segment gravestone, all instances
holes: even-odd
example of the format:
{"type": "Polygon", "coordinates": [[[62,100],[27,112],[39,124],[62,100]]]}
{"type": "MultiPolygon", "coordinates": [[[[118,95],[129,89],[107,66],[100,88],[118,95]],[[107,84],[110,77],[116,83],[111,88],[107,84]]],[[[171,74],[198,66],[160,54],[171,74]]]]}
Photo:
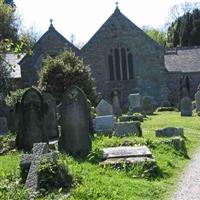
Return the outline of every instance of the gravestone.
{"type": "Polygon", "coordinates": [[[22,149],[25,151],[31,151],[32,148],[34,143],[47,142],[48,142],[48,137],[45,133],[43,129],[44,121],[44,109],[43,100],[41,95],[40,92],[33,88],[31,88],[26,91],[22,97],[20,108],[20,111],[19,130],[17,133],[16,141],[16,145],[18,149],[22,149]]]}
{"type": "Polygon", "coordinates": [[[192,102],[190,98],[188,97],[184,97],[181,101],[181,116],[192,116],[192,102]]]}
{"type": "Polygon", "coordinates": [[[6,135],[8,132],[7,119],[6,117],[0,117],[0,135],[6,135]]]}
{"type": "Polygon", "coordinates": [[[156,130],[156,137],[169,137],[182,136],[183,138],[184,134],[183,128],[167,127],[165,128],[156,130]]]}
{"type": "Polygon", "coordinates": [[[146,115],[152,115],[154,111],[153,106],[153,102],[152,97],[148,96],[144,96],[142,99],[142,112],[146,115]]]}
{"type": "Polygon", "coordinates": [[[113,165],[117,164],[130,163],[135,164],[133,163],[148,162],[155,162],[154,158],[153,158],[152,154],[147,146],[121,146],[117,147],[103,148],[103,157],[104,161],[99,164],[104,165],[113,165]]]}
{"type": "Polygon", "coordinates": [[[25,184],[26,188],[27,188],[30,195],[30,197],[34,198],[34,195],[39,188],[39,179],[37,169],[42,159],[43,160],[45,158],[49,158],[50,160],[55,161],[56,159],[56,154],[54,153],[49,153],[49,148],[47,144],[45,143],[34,143],[32,151],[32,154],[22,154],[21,156],[20,167],[22,171],[22,174],[26,173],[27,170],[28,172],[28,173],[25,184]]]}
{"type": "Polygon", "coordinates": [[[129,113],[131,113],[140,112],[141,110],[141,95],[138,93],[134,94],[129,94],[128,98],[129,102],[129,113]]]}
{"type": "Polygon", "coordinates": [[[118,90],[114,90],[112,93],[112,101],[113,111],[116,116],[120,116],[122,113],[120,102],[120,98],[119,91],[118,90]]]}
{"type": "Polygon", "coordinates": [[[55,98],[49,93],[46,92],[42,93],[43,101],[46,108],[47,112],[45,112],[44,119],[44,130],[46,133],[44,134],[48,135],[49,140],[50,139],[54,139],[58,137],[57,121],[56,108],[56,102],[55,98]]]}
{"type": "Polygon", "coordinates": [[[61,113],[60,111],[61,118],[60,122],[61,126],[61,135],[59,139],[59,150],[61,150],[72,155],[78,155],[84,156],[88,154],[91,149],[91,139],[89,135],[90,135],[90,114],[88,106],[86,97],[83,91],[79,88],[75,86],[72,86],[71,88],[64,93],[62,98],[61,105],[61,113]]]}
{"type": "Polygon", "coordinates": [[[112,105],[108,103],[108,102],[103,99],[102,99],[97,106],[96,109],[97,116],[112,115],[113,115],[113,109],[112,105]]]}
{"type": "Polygon", "coordinates": [[[112,115],[109,115],[105,116],[99,116],[94,119],[94,128],[96,133],[98,134],[105,133],[112,134],[114,129],[114,127],[115,117],[112,115]]]}
{"type": "Polygon", "coordinates": [[[196,112],[200,112],[200,91],[198,90],[195,95],[196,107],[196,112]]]}
{"type": "Polygon", "coordinates": [[[140,124],[140,122],[136,122],[132,121],[133,122],[116,122],[115,124],[114,131],[114,135],[119,136],[134,135],[141,137],[142,135],[142,130],[140,124]]]}
{"type": "Polygon", "coordinates": [[[143,122],[144,116],[142,114],[139,114],[135,115],[123,115],[119,117],[119,121],[121,122],[132,121],[138,121],[143,122]]]}

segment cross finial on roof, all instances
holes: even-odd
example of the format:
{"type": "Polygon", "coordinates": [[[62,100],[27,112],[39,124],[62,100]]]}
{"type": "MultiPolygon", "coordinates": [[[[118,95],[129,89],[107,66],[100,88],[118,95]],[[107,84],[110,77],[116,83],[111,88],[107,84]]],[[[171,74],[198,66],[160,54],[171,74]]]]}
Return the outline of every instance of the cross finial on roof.
{"type": "Polygon", "coordinates": [[[116,6],[116,8],[118,8],[119,2],[115,2],[116,6]]]}
{"type": "Polygon", "coordinates": [[[48,20],[50,21],[50,25],[54,24],[53,23],[53,19],[48,20]]]}

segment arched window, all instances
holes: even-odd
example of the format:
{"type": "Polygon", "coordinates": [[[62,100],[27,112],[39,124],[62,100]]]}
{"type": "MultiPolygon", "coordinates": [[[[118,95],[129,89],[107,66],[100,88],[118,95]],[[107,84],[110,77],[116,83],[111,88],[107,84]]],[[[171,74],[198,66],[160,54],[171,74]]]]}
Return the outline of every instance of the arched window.
{"type": "Polygon", "coordinates": [[[129,48],[126,48],[122,46],[118,45],[117,47],[111,48],[108,57],[108,61],[110,77],[110,80],[129,80],[134,78],[133,58],[132,54],[129,48]]]}

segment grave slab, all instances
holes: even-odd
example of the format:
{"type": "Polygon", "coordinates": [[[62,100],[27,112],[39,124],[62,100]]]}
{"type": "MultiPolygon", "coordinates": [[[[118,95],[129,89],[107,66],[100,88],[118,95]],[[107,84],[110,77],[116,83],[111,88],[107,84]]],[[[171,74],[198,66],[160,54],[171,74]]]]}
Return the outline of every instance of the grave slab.
{"type": "Polygon", "coordinates": [[[103,158],[107,159],[112,158],[119,158],[136,157],[152,157],[152,154],[147,146],[134,146],[136,147],[118,146],[120,147],[116,147],[104,148],[103,151],[103,158]]]}

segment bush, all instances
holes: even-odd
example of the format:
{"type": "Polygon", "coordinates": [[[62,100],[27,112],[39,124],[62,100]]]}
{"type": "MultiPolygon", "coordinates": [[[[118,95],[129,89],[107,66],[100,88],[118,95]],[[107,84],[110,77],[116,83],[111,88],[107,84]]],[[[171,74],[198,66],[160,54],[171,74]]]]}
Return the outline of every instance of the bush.
{"type": "Polygon", "coordinates": [[[38,170],[39,183],[39,187],[41,191],[50,192],[55,190],[56,189],[60,190],[61,189],[65,191],[68,191],[72,183],[72,177],[69,175],[67,166],[66,165],[62,160],[53,160],[49,158],[44,158],[41,162],[37,170],[38,170]]]}
{"type": "Polygon", "coordinates": [[[85,93],[87,97],[94,105],[96,97],[95,88],[95,83],[91,76],[90,68],[89,67],[84,65],[83,61],[76,57],[74,53],[67,51],[66,51],[61,54],[53,58],[49,56],[44,61],[39,77],[39,88],[41,91],[45,91],[51,93],[56,99],[57,103],[59,103],[63,93],[72,85],[76,85],[82,89],[85,93]]]}
{"type": "Polygon", "coordinates": [[[26,88],[24,89],[19,89],[15,91],[13,91],[8,95],[7,96],[5,100],[7,105],[13,108],[14,108],[17,103],[21,103],[21,101],[23,94],[30,88],[26,88]]]}

